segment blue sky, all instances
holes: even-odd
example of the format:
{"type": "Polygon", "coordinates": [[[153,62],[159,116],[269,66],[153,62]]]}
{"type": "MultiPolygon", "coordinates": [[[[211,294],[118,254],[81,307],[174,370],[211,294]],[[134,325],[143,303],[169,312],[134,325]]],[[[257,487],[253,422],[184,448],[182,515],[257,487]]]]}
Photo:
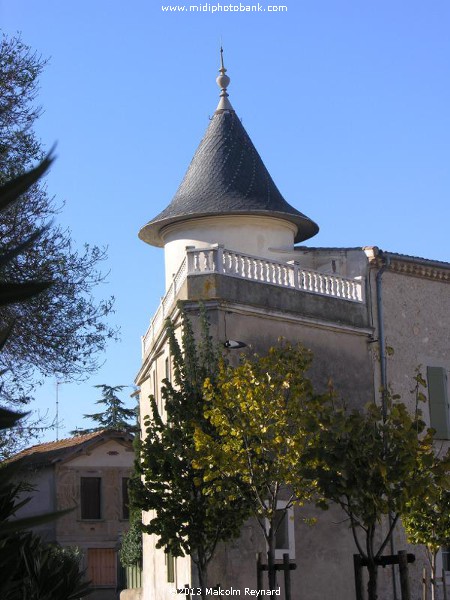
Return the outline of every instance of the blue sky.
{"type": "MultiPolygon", "coordinates": [[[[450,183],[450,3],[446,0],[419,1],[411,0],[282,0],[285,12],[164,12],[161,5],[174,7],[182,4],[149,0],[0,0],[0,24],[5,33],[21,32],[24,41],[50,61],[42,77],[39,101],[45,111],[36,129],[47,149],[56,141],[58,160],[47,178],[48,192],[66,203],[58,221],[70,227],[75,241],[108,245],[108,281],[97,294],[116,296],[115,322],[122,328],[122,342],[109,346],[102,369],[83,384],[60,385],[60,438],[76,427],[90,425],[81,415],[92,412],[99,395],[94,384],[131,385],[140,366],[140,336],[144,333],[164,291],[163,252],[138,240],[137,231],[170,202],[218,103],[216,80],[222,38],[230,81],[230,99],[285,199],[320,224],[320,232],[309,244],[320,246],[353,246],[376,245],[386,250],[450,262],[448,238],[450,183]]],[[[55,381],[49,381],[38,393],[37,409],[55,415],[55,381]]],[[[55,439],[53,430],[43,440],[55,439]]]]}

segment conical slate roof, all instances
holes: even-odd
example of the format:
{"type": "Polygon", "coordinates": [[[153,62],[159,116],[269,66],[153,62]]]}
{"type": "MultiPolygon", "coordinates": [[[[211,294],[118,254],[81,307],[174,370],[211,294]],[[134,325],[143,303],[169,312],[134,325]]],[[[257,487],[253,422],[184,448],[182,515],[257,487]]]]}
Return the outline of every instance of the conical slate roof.
{"type": "Polygon", "coordinates": [[[222,77],[217,78],[219,85],[226,83],[222,88],[221,101],[194,156],[182,182],[170,204],[156,217],[141,229],[138,237],[154,246],[163,246],[162,229],[171,224],[203,217],[238,215],[257,215],[277,217],[295,224],[299,228],[294,242],[304,241],[318,233],[318,226],[313,221],[286,202],[273,181],[256,149],[228,100],[226,92],[226,86],[229,82],[222,64],[222,77]]]}

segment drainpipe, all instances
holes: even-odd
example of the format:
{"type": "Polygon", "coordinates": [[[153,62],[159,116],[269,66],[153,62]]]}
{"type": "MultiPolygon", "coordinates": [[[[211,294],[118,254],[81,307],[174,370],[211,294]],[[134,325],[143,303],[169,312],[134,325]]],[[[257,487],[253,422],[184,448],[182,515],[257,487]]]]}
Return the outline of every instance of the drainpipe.
{"type": "Polygon", "coordinates": [[[390,258],[382,256],[383,264],[376,276],[377,315],[378,325],[378,337],[380,361],[380,371],[382,394],[382,408],[383,420],[386,420],[387,414],[386,398],[387,396],[387,383],[386,360],[386,349],[384,331],[383,304],[382,283],[382,278],[384,273],[390,264],[390,258]]]}
{"type": "MultiPolygon", "coordinates": [[[[378,271],[376,277],[377,318],[378,324],[378,335],[380,362],[381,396],[382,404],[382,410],[383,422],[387,417],[387,374],[386,363],[387,361],[384,328],[383,307],[382,278],[384,273],[388,268],[390,264],[390,256],[385,256],[380,252],[383,263],[382,267],[378,271]]],[[[392,583],[394,600],[397,600],[397,584],[396,579],[395,566],[392,564],[392,583]]],[[[390,540],[390,547],[391,555],[395,555],[395,545],[392,533],[390,540]]],[[[393,521],[391,512],[389,512],[389,527],[391,527],[393,521]]]]}

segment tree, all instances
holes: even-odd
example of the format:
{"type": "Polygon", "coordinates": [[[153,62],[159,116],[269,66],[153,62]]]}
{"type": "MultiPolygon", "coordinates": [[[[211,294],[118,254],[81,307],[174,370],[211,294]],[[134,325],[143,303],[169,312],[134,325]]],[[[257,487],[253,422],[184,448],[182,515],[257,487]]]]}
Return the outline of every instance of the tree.
{"type": "Polygon", "coordinates": [[[199,456],[195,464],[203,468],[203,479],[212,485],[213,493],[226,482],[232,483],[230,494],[247,499],[264,536],[268,550],[269,584],[271,591],[276,588],[275,554],[277,530],[288,517],[288,511],[295,504],[301,504],[311,499],[315,488],[313,481],[299,476],[296,465],[301,463],[306,449],[316,436],[313,417],[324,402],[324,397],[315,393],[307,373],[312,361],[312,353],[301,345],[280,341],[279,345],[271,348],[265,356],[254,355],[241,357],[241,363],[235,368],[221,360],[216,380],[206,379],[205,386],[206,409],[205,417],[212,426],[212,431],[197,429],[195,438],[199,456]],[[280,498],[285,500],[281,509],[280,498]]]}
{"type": "Polygon", "coordinates": [[[298,466],[299,472],[316,480],[321,498],[317,504],[326,509],[330,501],[338,504],[347,515],[358,553],[367,563],[369,576],[368,585],[368,600],[376,600],[378,596],[378,560],[382,555],[401,516],[406,513],[408,504],[413,499],[422,497],[432,499],[432,483],[436,481],[443,483],[450,468],[450,460],[448,455],[440,461],[436,459],[433,448],[433,430],[427,430],[417,403],[413,415],[397,396],[385,393],[386,411],[374,402],[369,403],[365,410],[348,410],[333,397],[333,410],[321,415],[316,442],[309,450],[306,463],[298,466]],[[389,518],[389,523],[386,532],[382,533],[381,523],[389,518]]]}
{"type": "MultiPolygon", "coordinates": [[[[0,583],[0,595],[3,600],[14,600],[19,597],[31,598],[36,589],[36,574],[31,570],[37,549],[41,547],[38,538],[25,533],[25,529],[53,520],[68,511],[46,514],[18,519],[11,519],[19,509],[30,501],[29,497],[19,499],[20,494],[25,491],[30,491],[28,486],[20,480],[17,464],[5,462],[0,465],[0,569],[2,576],[0,583]]],[[[42,176],[49,167],[53,159],[48,156],[37,166],[5,183],[0,185],[0,213],[10,210],[15,204],[19,209],[21,196],[42,176]]],[[[25,280],[17,283],[3,280],[0,284],[0,306],[22,303],[51,287],[51,281],[35,281],[25,280]]],[[[7,251],[0,254],[0,271],[4,270],[15,258],[19,256],[42,235],[44,228],[31,231],[29,235],[7,251]]],[[[17,428],[17,424],[27,415],[0,407],[0,429],[2,433],[17,428]]],[[[82,593],[78,578],[69,576],[69,566],[66,562],[61,568],[58,575],[53,563],[54,576],[66,582],[66,589],[82,593]]],[[[0,351],[4,348],[14,332],[14,324],[9,324],[0,328],[0,351]]],[[[60,600],[70,600],[68,596],[60,600]]]]}
{"type": "MultiPolygon", "coordinates": [[[[107,339],[116,337],[116,331],[107,324],[106,319],[112,309],[113,299],[95,301],[92,290],[104,279],[98,264],[106,258],[105,249],[86,245],[82,251],[75,249],[69,231],[52,224],[23,251],[2,268],[1,280],[16,283],[32,280],[54,282],[50,288],[25,303],[2,305],[0,309],[0,328],[14,323],[14,335],[10,337],[2,352],[0,368],[5,371],[0,394],[9,404],[29,402],[32,385],[38,377],[52,376],[64,380],[83,379],[98,367],[98,353],[104,350],[107,339]]],[[[0,185],[22,174],[43,157],[44,153],[33,127],[42,111],[35,103],[38,90],[38,81],[46,62],[17,37],[9,38],[3,35],[0,45],[0,185]]],[[[59,212],[42,183],[36,182],[24,192],[20,205],[11,206],[9,210],[0,214],[0,228],[1,250],[5,255],[59,212]]]]}
{"type": "MultiPolygon", "coordinates": [[[[18,510],[30,501],[30,497],[20,498],[23,491],[30,491],[30,487],[21,481],[18,466],[14,461],[0,464],[0,571],[2,575],[0,583],[0,595],[3,600],[15,600],[19,598],[46,600],[74,600],[88,594],[88,588],[79,569],[79,562],[70,552],[45,545],[38,537],[30,533],[26,533],[26,529],[52,520],[68,512],[63,511],[22,518],[13,518],[18,510]]],[[[39,179],[49,167],[53,159],[48,155],[38,166],[0,185],[0,215],[14,206],[20,211],[20,201],[23,196],[39,179]]],[[[18,305],[42,293],[52,285],[52,281],[38,281],[26,279],[19,282],[0,280],[0,306],[18,305]]],[[[4,272],[14,259],[20,257],[44,233],[45,228],[31,230],[27,237],[19,240],[15,246],[0,254],[0,272],[4,272]]],[[[25,415],[0,407],[0,431],[12,431],[25,415]]],[[[14,322],[0,328],[0,351],[4,348],[14,332],[14,322]]]]}
{"type": "Polygon", "coordinates": [[[401,518],[410,544],[421,544],[425,546],[431,569],[431,584],[432,600],[437,599],[437,583],[436,558],[441,547],[450,545],[450,492],[447,485],[443,488],[438,483],[438,489],[434,489],[431,497],[427,494],[413,499],[408,504],[406,514],[401,518]]]}
{"type": "Polygon", "coordinates": [[[219,541],[226,540],[238,535],[240,527],[248,513],[245,503],[224,484],[221,490],[216,488],[214,495],[210,493],[213,482],[205,479],[205,469],[197,469],[192,465],[198,456],[194,441],[194,432],[211,428],[204,416],[203,383],[208,376],[214,381],[219,355],[211,340],[207,318],[203,313],[201,341],[196,342],[189,318],[182,312],[182,333],[181,346],[177,339],[174,324],[171,320],[165,321],[173,367],[173,383],[168,379],[163,379],[162,394],[165,405],[165,420],[160,413],[154,397],[150,395],[151,415],[144,416],[144,438],[141,443],[136,468],[141,477],[132,480],[131,494],[134,505],[145,511],[156,511],[148,525],[143,525],[143,532],[158,536],[157,548],[163,548],[174,557],[188,555],[196,566],[202,598],[206,598],[207,568],[219,541]]]}
{"type": "MultiPolygon", "coordinates": [[[[120,561],[123,566],[142,566],[143,555],[142,524],[142,510],[135,504],[133,492],[141,486],[139,470],[136,466],[128,483],[129,495],[129,529],[123,536],[119,555],[120,561]]],[[[133,441],[133,445],[136,458],[136,464],[140,464],[140,454],[141,448],[140,435],[136,435],[133,441]]]]}
{"type": "MultiPolygon", "coordinates": [[[[447,474],[448,464],[448,456],[441,459],[437,453],[434,461],[431,465],[425,464],[420,466],[427,471],[429,482],[426,493],[410,498],[406,505],[406,510],[402,515],[402,520],[409,542],[413,544],[421,544],[425,547],[431,570],[431,584],[432,600],[435,600],[437,584],[436,557],[441,547],[450,545],[450,493],[447,474]]],[[[416,377],[416,387],[415,392],[418,398],[425,401],[426,397],[420,389],[426,388],[426,382],[418,371],[416,377]]]]}
{"type": "Polygon", "coordinates": [[[99,423],[96,427],[81,429],[77,429],[71,432],[72,435],[82,435],[108,429],[113,430],[124,431],[135,434],[136,430],[137,410],[125,408],[123,403],[117,395],[117,393],[123,390],[125,386],[110,386],[102,384],[93,386],[102,390],[102,397],[95,403],[106,406],[104,411],[96,413],[83,415],[84,418],[90,419],[99,423]]]}

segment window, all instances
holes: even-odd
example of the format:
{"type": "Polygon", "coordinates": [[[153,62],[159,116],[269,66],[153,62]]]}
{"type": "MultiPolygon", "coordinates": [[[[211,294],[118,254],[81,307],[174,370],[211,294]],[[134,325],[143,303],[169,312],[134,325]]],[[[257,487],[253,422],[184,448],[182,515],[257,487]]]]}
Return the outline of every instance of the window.
{"type": "Polygon", "coordinates": [[[122,480],[122,513],[121,518],[124,519],[128,520],[129,518],[129,499],[128,486],[129,478],[127,477],[123,477],[122,480]]]}
{"type": "Polygon", "coordinates": [[[288,532],[289,519],[288,514],[283,510],[276,510],[275,519],[275,524],[276,532],[275,537],[276,549],[278,550],[289,549],[289,530],[288,532]]]}
{"type": "MultiPolygon", "coordinates": [[[[274,524],[276,529],[275,538],[276,549],[275,554],[275,559],[283,559],[283,554],[289,554],[289,559],[295,559],[295,553],[294,522],[294,511],[292,506],[286,510],[287,503],[284,501],[278,501],[274,524]]],[[[268,529],[268,521],[266,525],[268,529]]]]}
{"type": "Polygon", "coordinates": [[[430,415],[430,423],[432,428],[436,430],[436,438],[441,439],[450,439],[450,410],[448,398],[447,374],[445,369],[441,367],[428,367],[427,372],[428,392],[430,415]]]}
{"type": "Polygon", "coordinates": [[[101,519],[101,477],[81,477],[80,482],[81,515],[81,519],[101,519]]]}
{"type": "Polygon", "coordinates": [[[442,557],[442,567],[444,571],[450,571],[450,547],[442,547],[441,551],[442,557]]]}
{"type": "Polygon", "coordinates": [[[87,577],[91,582],[93,586],[115,587],[117,578],[116,553],[113,548],[88,548],[87,561],[88,562],[87,577]]]}

